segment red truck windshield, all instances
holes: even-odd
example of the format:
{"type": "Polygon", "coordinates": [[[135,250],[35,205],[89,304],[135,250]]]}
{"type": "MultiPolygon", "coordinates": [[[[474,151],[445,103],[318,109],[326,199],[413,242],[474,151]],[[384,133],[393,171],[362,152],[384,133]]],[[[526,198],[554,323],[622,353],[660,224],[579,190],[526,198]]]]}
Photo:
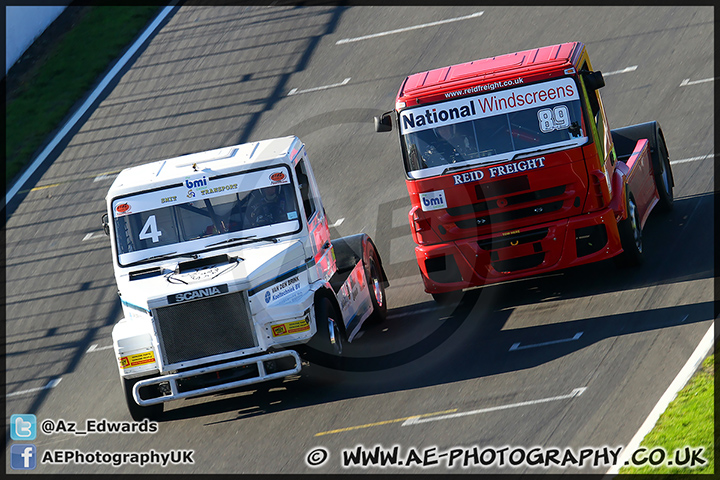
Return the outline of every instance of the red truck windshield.
{"type": "Polygon", "coordinates": [[[563,78],[506,90],[408,109],[400,112],[399,121],[406,172],[410,178],[424,178],[442,174],[449,165],[462,167],[463,163],[474,164],[486,164],[507,161],[517,154],[549,149],[570,147],[585,143],[587,139],[582,126],[582,114],[577,84],[570,78],[563,78]]]}

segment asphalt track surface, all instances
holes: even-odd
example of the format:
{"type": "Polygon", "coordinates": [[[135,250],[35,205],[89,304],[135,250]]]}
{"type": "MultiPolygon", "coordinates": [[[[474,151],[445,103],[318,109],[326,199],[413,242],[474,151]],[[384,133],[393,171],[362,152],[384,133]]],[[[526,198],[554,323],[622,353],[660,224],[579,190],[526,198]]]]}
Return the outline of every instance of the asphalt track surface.
{"type": "MultiPolygon", "coordinates": [[[[447,469],[447,456],[433,466],[343,468],[341,451],[361,446],[445,452],[454,447],[595,448],[626,446],[713,322],[713,271],[714,27],[712,7],[577,7],[325,7],[179,7],[51,158],[8,205],[6,289],[7,416],[29,412],[41,420],[76,422],[82,431],[87,419],[129,420],[111,347],[111,330],[122,314],[112,272],[109,242],[100,229],[105,194],[116,173],[124,167],[222,146],[295,133],[306,143],[335,237],[365,231],[375,240],[390,278],[388,322],[367,328],[348,349],[357,370],[328,385],[314,381],[312,368],[283,384],[170,403],[156,434],[38,434],[37,451],[132,452],[193,450],[193,464],[168,466],[38,465],[35,473],[401,473],[578,472],[576,467],[497,466],[447,469]],[[493,55],[573,40],[586,42],[594,68],[606,72],[606,86],[601,93],[613,128],[656,119],[664,129],[675,173],[675,209],[667,215],[652,214],[645,229],[646,264],[636,269],[617,269],[611,260],[546,277],[482,289],[457,307],[438,307],[423,290],[407,222],[409,206],[396,134],[375,134],[371,117],[392,108],[399,83],[409,73],[493,55]],[[321,466],[312,469],[305,458],[322,459],[321,446],[329,456],[321,466]]],[[[8,473],[11,440],[5,444],[8,473]]]]}

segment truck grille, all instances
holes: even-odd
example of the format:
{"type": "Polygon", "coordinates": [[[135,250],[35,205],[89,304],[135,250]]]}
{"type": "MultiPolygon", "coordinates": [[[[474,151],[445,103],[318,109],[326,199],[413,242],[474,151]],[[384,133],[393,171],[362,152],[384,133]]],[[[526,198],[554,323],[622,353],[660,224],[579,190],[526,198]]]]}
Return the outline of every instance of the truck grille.
{"type": "Polygon", "coordinates": [[[455,222],[458,227],[462,229],[477,228],[497,223],[522,219],[537,215],[550,213],[560,210],[563,205],[563,200],[557,201],[532,207],[528,207],[514,210],[510,210],[482,217],[468,219],[455,222]]]}
{"type": "MultiPolygon", "coordinates": [[[[566,185],[558,186],[536,191],[505,197],[506,206],[513,206],[559,196],[564,194],[566,190],[566,185]]],[[[458,216],[476,213],[483,213],[493,209],[498,208],[497,201],[490,200],[486,202],[481,195],[479,186],[475,188],[478,192],[478,197],[481,201],[477,203],[456,207],[452,207],[447,209],[448,214],[452,216],[458,216]]]]}
{"type": "Polygon", "coordinates": [[[257,346],[245,295],[241,292],[201,299],[154,309],[153,313],[158,330],[160,347],[164,363],[168,365],[254,347],[257,346]]]}

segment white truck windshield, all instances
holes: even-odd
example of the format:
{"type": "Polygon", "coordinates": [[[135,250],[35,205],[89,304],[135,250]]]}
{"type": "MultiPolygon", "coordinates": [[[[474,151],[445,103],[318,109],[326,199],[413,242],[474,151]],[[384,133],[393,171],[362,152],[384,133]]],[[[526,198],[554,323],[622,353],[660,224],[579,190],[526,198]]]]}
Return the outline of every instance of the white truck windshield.
{"type": "Polygon", "coordinates": [[[481,160],[481,163],[493,163],[509,159],[515,154],[548,148],[577,145],[588,141],[582,128],[582,113],[577,85],[570,77],[546,82],[404,110],[400,114],[400,131],[403,147],[406,171],[411,178],[422,178],[441,174],[448,165],[481,160]]]}
{"type": "Polygon", "coordinates": [[[209,178],[201,175],[185,179],[182,185],[116,198],[112,203],[118,260],[122,266],[164,256],[203,250],[219,241],[243,237],[262,239],[299,231],[301,227],[295,191],[288,167],[281,166],[237,175],[209,178]]]}

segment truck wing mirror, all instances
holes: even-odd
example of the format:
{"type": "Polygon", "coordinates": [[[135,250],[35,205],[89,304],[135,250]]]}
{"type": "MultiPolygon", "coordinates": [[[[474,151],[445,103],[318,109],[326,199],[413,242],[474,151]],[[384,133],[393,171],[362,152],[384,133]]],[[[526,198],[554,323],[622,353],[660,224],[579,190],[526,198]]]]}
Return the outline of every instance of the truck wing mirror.
{"type": "Polygon", "coordinates": [[[108,221],[108,214],[106,213],[104,214],[103,214],[101,218],[103,229],[105,235],[109,236],[110,233],[108,221]]]}
{"type": "Polygon", "coordinates": [[[383,113],[380,117],[374,117],[375,132],[386,132],[392,130],[392,120],[391,115],[392,111],[383,113]]]}
{"type": "Polygon", "coordinates": [[[605,86],[605,82],[603,77],[602,72],[598,71],[593,72],[585,71],[581,71],[586,87],[590,90],[594,91],[599,89],[605,86]]]}

